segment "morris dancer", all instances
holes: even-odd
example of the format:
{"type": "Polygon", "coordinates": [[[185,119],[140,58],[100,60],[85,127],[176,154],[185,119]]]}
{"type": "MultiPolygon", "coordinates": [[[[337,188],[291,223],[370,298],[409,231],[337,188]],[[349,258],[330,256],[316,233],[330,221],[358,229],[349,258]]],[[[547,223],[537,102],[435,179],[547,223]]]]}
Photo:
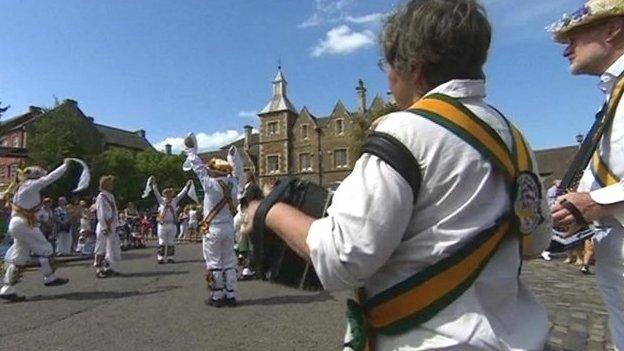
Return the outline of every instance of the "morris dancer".
{"type": "Polygon", "coordinates": [[[187,159],[184,164],[184,170],[193,170],[199,179],[204,189],[203,219],[200,223],[200,231],[203,236],[203,252],[207,269],[206,276],[211,292],[210,296],[206,303],[215,307],[230,306],[236,306],[236,286],[237,276],[236,269],[237,261],[234,252],[234,243],[235,235],[233,223],[233,215],[236,211],[235,201],[237,192],[237,181],[235,177],[230,176],[237,166],[234,160],[238,154],[235,146],[230,149],[228,155],[228,161],[216,158],[211,159],[207,167],[197,154],[197,142],[192,132],[185,140],[187,159]]]}
{"type": "Polygon", "coordinates": [[[52,263],[53,249],[42,233],[36,219],[37,212],[41,207],[41,200],[40,191],[60,178],[66,171],[71,159],[65,159],[62,165],[49,174],[42,168],[37,166],[27,167],[24,171],[20,171],[15,182],[11,184],[2,196],[5,200],[12,195],[11,207],[12,212],[7,233],[13,237],[14,242],[5,255],[5,262],[7,266],[4,278],[4,284],[0,290],[0,298],[11,301],[23,301],[26,297],[18,295],[15,285],[19,282],[21,268],[26,265],[31,254],[37,257],[45,286],[56,286],[66,284],[69,279],[57,277],[52,263]]]}
{"type": "MultiPolygon", "coordinates": [[[[160,264],[174,262],[173,256],[175,255],[175,241],[177,230],[177,217],[176,215],[179,203],[186,194],[192,184],[191,180],[187,181],[183,189],[174,197],[174,192],[172,188],[165,188],[163,191],[164,198],[160,193],[158,187],[153,177],[149,177],[147,185],[151,187],[157,200],[159,205],[158,212],[158,226],[157,230],[159,246],[157,252],[157,262],[160,264]]],[[[145,199],[146,194],[142,195],[145,199]]]]}
{"type": "Polygon", "coordinates": [[[101,177],[99,182],[100,192],[96,199],[97,220],[96,235],[95,256],[94,267],[96,267],[96,277],[103,278],[118,274],[115,270],[116,264],[121,258],[121,250],[119,237],[116,231],[118,223],[118,213],[114,195],[112,193],[114,185],[114,176],[110,175],[106,175],[101,177]]]}

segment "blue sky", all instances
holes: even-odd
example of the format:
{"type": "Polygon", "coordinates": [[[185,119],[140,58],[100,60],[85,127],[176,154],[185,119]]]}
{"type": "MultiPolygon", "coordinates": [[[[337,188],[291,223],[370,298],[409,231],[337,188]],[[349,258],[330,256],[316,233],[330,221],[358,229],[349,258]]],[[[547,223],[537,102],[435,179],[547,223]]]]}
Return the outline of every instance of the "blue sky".
{"type": "MultiPolygon", "coordinates": [[[[0,0],[0,101],[11,106],[4,119],[26,112],[29,105],[52,106],[55,97],[76,99],[81,109],[100,123],[128,129],[145,129],[149,140],[160,148],[166,140],[179,149],[182,137],[191,130],[199,134],[199,142],[203,149],[211,149],[240,137],[244,124],[259,125],[253,112],[261,110],[269,99],[279,58],[288,82],[288,95],[298,110],[305,106],[316,116],[327,116],[339,98],[351,110],[357,107],[355,88],[358,78],[367,84],[369,102],[376,93],[386,97],[387,85],[385,77],[376,65],[380,54],[378,39],[381,17],[400,1],[344,0],[101,0],[97,1],[75,0],[0,0]]],[[[573,144],[575,135],[588,129],[593,115],[603,100],[595,77],[571,76],[562,54],[563,46],[553,43],[543,28],[566,12],[571,12],[583,3],[579,0],[483,0],[494,28],[493,41],[487,66],[488,102],[496,106],[517,123],[536,149],[573,144]]]]}

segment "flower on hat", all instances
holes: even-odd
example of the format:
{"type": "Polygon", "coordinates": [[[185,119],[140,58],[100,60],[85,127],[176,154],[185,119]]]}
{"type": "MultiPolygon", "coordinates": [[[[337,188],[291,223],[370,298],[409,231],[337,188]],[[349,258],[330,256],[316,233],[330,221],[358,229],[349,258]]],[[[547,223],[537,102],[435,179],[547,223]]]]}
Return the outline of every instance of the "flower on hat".
{"type": "Polygon", "coordinates": [[[564,13],[560,19],[556,21],[546,28],[547,31],[553,34],[556,41],[561,41],[563,40],[562,36],[572,29],[595,21],[601,19],[615,16],[624,15],[624,1],[620,0],[589,0],[582,7],[571,14],[564,13]]]}

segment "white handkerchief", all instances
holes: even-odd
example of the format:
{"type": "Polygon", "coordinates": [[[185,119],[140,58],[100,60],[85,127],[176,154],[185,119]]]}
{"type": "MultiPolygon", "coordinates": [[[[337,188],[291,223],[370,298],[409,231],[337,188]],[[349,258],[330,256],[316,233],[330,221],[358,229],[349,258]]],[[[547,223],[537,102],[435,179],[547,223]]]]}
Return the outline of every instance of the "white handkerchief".
{"type": "Polygon", "coordinates": [[[90,180],[90,173],[88,165],[82,160],[77,158],[71,158],[69,159],[80,164],[82,168],[82,170],[77,187],[73,190],[73,192],[77,192],[81,191],[85,189],[89,186],[90,180]]]}
{"type": "Polygon", "coordinates": [[[197,203],[199,203],[198,198],[196,192],[194,183],[192,183],[187,193],[190,198],[197,203]]]}
{"type": "Polygon", "coordinates": [[[154,179],[154,177],[152,176],[150,176],[147,181],[146,184],[144,191],[142,195],[142,198],[146,198],[150,195],[152,188],[152,183],[154,179]]]}

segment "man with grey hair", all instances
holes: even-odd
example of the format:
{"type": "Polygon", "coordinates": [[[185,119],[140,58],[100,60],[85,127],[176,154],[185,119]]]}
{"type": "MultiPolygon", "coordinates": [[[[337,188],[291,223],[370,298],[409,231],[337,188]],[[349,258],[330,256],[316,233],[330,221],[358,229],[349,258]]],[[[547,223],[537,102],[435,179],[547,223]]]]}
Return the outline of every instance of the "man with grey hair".
{"type": "Polygon", "coordinates": [[[491,30],[483,8],[473,0],[411,0],[387,18],[381,41],[384,56],[380,63],[401,112],[392,113],[377,120],[365,145],[375,138],[401,145],[410,157],[410,169],[419,171],[419,177],[406,177],[392,158],[369,151],[359,157],[352,172],[336,189],[326,217],[317,220],[283,202],[252,201],[245,214],[244,230],[252,232],[254,226],[269,228],[305,259],[310,261],[324,287],[330,290],[357,289],[357,298],[348,301],[346,350],[470,350],[542,350],[548,334],[547,313],[519,278],[522,256],[535,257],[547,246],[551,235],[546,201],[538,179],[534,156],[520,132],[499,112],[485,102],[485,76],[482,69],[489,49],[491,30]]]}
{"type": "Polygon", "coordinates": [[[596,140],[591,160],[585,169],[577,189],[557,199],[552,208],[553,224],[569,233],[574,233],[589,223],[593,223],[597,230],[593,238],[596,260],[597,283],[609,314],[609,323],[614,344],[618,350],[624,350],[624,170],[624,110],[620,101],[624,88],[624,0],[589,0],[582,8],[570,15],[566,15],[549,27],[556,41],[565,45],[564,55],[568,60],[571,73],[577,75],[585,74],[600,77],[599,88],[605,96],[605,102],[594,123],[592,130],[599,131],[587,136],[587,141],[596,140]]]}

